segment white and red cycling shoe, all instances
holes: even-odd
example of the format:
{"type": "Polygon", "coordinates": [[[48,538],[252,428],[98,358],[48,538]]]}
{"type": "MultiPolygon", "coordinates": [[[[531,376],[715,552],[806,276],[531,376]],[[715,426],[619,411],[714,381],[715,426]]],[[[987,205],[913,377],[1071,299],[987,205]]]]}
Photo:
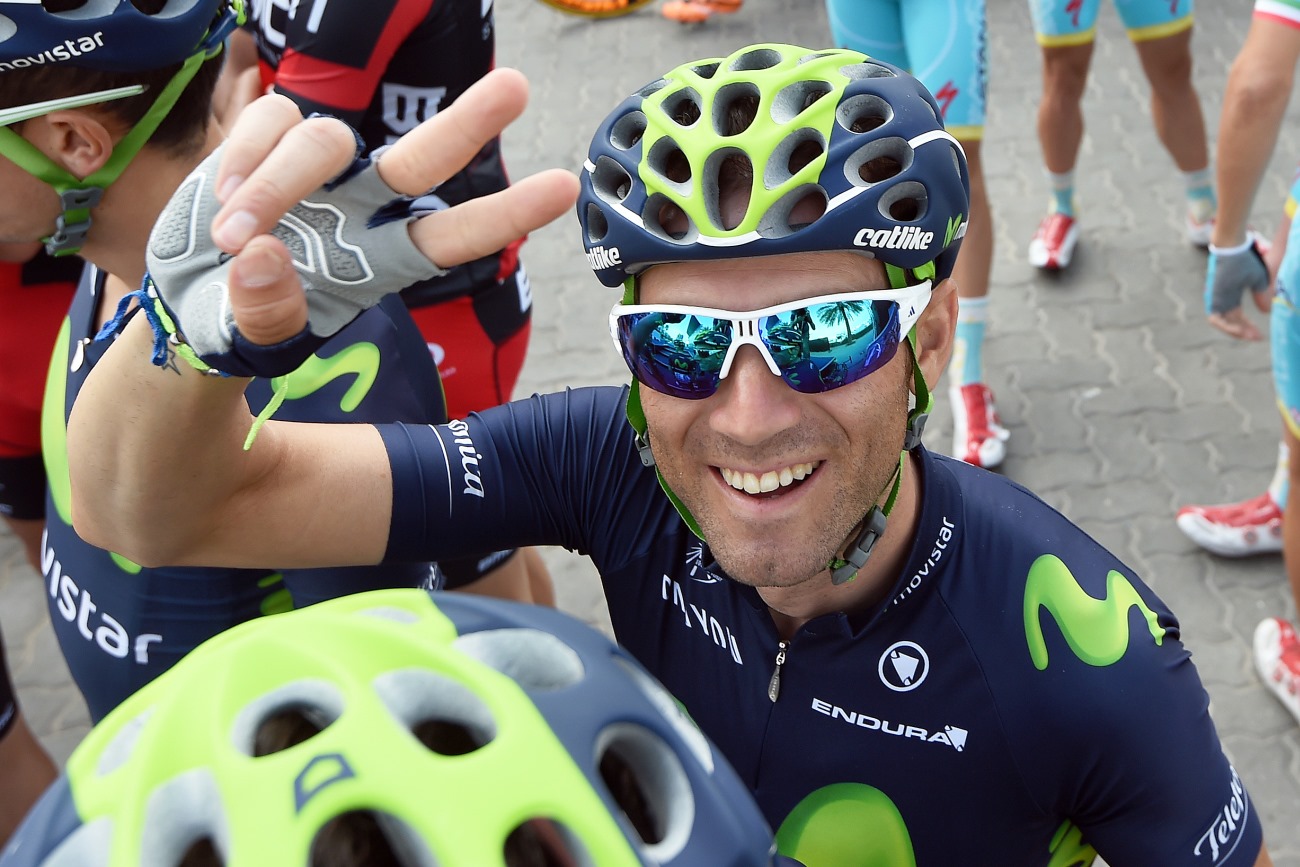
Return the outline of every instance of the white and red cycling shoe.
{"type": "Polygon", "coordinates": [[[1079,236],[1079,230],[1076,218],[1071,215],[1055,211],[1048,214],[1041,222],[1028,248],[1028,260],[1032,266],[1046,270],[1063,270],[1070,264],[1079,236]]]}
{"type": "Polygon", "coordinates": [[[1274,617],[1265,619],[1256,626],[1253,641],[1253,652],[1256,669],[1263,682],[1300,724],[1300,641],[1292,625],[1284,619],[1274,617]]]}
{"type": "Polygon", "coordinates": [[[1179,510],[1175,521],[1180,530],[1202,548],[1223,557],[1240,557],[1281,552],[1283,512],[1266,492],[1243,502],[1204,506],[1189,505],[1179,510]]]}
{"type": "Polygon", "coordinates": [[[973,383],[963,386],[949,388],[949,394],[953,417],[953,456],[973,465],[989,469],[999,466],[1004,460],[1010,431],[1002,426],[995,405],[992,391],[984,383],[973,383]]]}

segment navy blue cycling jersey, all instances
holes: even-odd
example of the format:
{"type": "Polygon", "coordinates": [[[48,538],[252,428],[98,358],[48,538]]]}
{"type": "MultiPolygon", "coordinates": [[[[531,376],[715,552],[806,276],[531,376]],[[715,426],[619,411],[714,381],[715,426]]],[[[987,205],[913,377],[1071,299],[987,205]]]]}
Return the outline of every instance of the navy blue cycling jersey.
{"type": "MultiPolygon", "coordinates": [[[[87,375],[109,345],[107,340],[94,342],[98,301],[103,279],[97,269],[87,268],[55,347],[46,392],[42,444],[48,479],[46,530],[41,551],[47,603],[54,629],[71,673],[95,721],[209,637],[249,618],[354,592],[385,587],[418,586],[431,580],[427,562],[366,568],[277,571],[273,569],[142,568],[117,555],[85,543],[71,527],[66,449],[66,419],[87,375]]],[[[430,355],[399,299],[391,295],[383,304],[366,312],[288,378],[287,398],[275,414],[276,419],[346,422],[383,421],[435,422],[445,420],[440,383],[430,355]]],[[[257,413],[271,397],[270,384],[254,379],[248,391],[249,407],[257,413]]]]}
{"type": "Polygon", "coordinates": [[[912,458],[921,474],[922,507],[913,548],[886,602],[856,618],[836,613],[811,620],[787,643],[777,689],[773,689],[780,637],[757,591],[731,581],[679,516],[639,457],[624,413],[625,391],[600,387],[531,398],[439,427],[380,426],[393,468],[394,496],[389,557],[403,559],[505,545],[559,544],[590,556],[600,572],[616,637],[672,691],[754,791],[784,853],[814,867],[867,865],[1054,867],[1090,863],[1093,846],[1114,867],[1252,866],[1263,842],[1256,810],[1219,744],[1203,688],[1170,610],[1131,570],[1052,508],[1007,479],[919,449],[912,458]]]}

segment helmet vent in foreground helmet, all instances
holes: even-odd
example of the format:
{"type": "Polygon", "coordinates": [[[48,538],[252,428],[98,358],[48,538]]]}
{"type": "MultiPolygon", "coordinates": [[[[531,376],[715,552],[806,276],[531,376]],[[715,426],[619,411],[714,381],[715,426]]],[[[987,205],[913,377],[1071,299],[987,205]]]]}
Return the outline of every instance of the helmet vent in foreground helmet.
{"type": "Polygon", "coordinates": [[[787,86],[777,93],[772,102],[771,113],[773,121],[779,124],[785,124],[792,120],[814,103],[831,92],[830,84],[822,81],[800,81],[787,86]]]}
{"type": "Polygon", "coordinates": [[[880,64],[868,60],[857,64],[853,64],[841,67],[839,71],[848,78],[858,80],[877,78],[892,78],[897,77],[894,71],[880,64]]]}
{"type": "Polygon", "coordinates": [[[860,94],[844,100],[836,109],[837,120],[841,126],[851,132],[858,133],[869,132],[889,122],[893,117],[892,107],[884,100],[873,94],[860,94]]]}
{"type": "Polygon", "coordinates": [[[177,867],[223,867],[224,863],[211,838],[205,837],[192,844],[179,861],[177,867]]]}
{"type": "Polygon", "coordinates": [[[234,747],[250,757],[260,757],[285,750],[323,731],[342,714],[344,705],[341,692],[331,682],[315,679],[303,679],[285,684],[245,705],[239,712],[232,724],[231,736],[234,747]]]}
{"type": "Polygon", "coordinates": [[[624,814],[631,827],[646,846],[650,859],[661,864],[671,861],[685,846],[694,823],[695,806],[693,792],[679,757],[663,739],[644,727],[628,723],[617,723],[603,730],[598,737],[596,755],[599,772],[613,800],[624,814]]]}
{"type": "Polygon", "coordinates": [[[626,170],[612,158],[602,155],[597,160],[591,174],[593,189],[600,198],[611,204],[622,204],[632,188],[632,179],[626,170]]]}
{"type": "Polygon", "coordinates": [[[778,238],[785,237],[814,222],[825,214],[828,203],[824,190],[815,184],[808,184],[790,191],[765,211],[755,231],[764,238],[778,238]]]}
{"type": "Polygon", "coordinates": [[[730,69],[734,71],[755,71],[768,69],[778,66],[784,59],[782,53],[774,49],[766,48],[757,48],[738,56],[732,61],[730,69]]]}
{"type": "Polygon", "coordinates": [[[717,62],[712,62],[695,65],[690,67],[691,72],[703,79],[712,79],[721,65],[717,62]]]}
{"type": "Polygon", "coordinates": [[[644,100],[670,84],[666,78],[661,78],[648,84],[641,88],[638,94],[644,100]]]}
{"type": "Polygon", "coordinates": [[[871,141],[860,148],[845,161],[845,169],[848,180],[858,186],[877,184],[895,177],[910,168],[914,159],[914,152],[908,143],[900,138],[892,137],[871,141]]]}
{"type": "Polygon", "coordinates": [[[470,753],[491,742],[496,735],[496,723],[490,710],[480,697],[464,684],[445,675],[424,668],[409,668],[384,673],[373,680],[373,688],[380,699],[399,723],[430,751],[440,755],[455,756],[470,753]]]}
{"type": "Polygon", "coordinates": [[[891,219],[901,222],[911,222],[923,219],[926,213],[928,204],[928,195],[924,186],[918,182],[906,181],[891,186],[881,197],[879,201],[880,212],[891,219]]]}
{"type": "Polygon", "coordinates": [[[755,171],[748,155],[744,151],[734,148],[719,148],[710,154],[705,162],[703,184],[705,204],[709,218],[714,226],[726,231],[734,229],[742,220],[749,208],[749,196],[755,171]],[[735,200],[734,206],[729,205],[724,214],[723,200],[735,200]]]}
{"type": "Polygon", "coordinates": [[[420,834],[401,820],[387,813],[369,810],[352,810],[335,816],[320,827],[312,841],[307,867],[432,867],[436,864],[420,834]]]}
{"type": "Polygon", "coordinates": [[[456,649],[509,677],[527,691],[551,691],[567,688],[581,681],[586,673],[578,653],[555,635],[533,628],[504,628],[475,632],[459,636],[452,644],[456,649]]]}
{"type": "Polygon", "coordinates": [[[640,111],[632,111],[622,117],[611,126],[610,133],[610,140],[613,145],[621,150],[629,150],[635,147],[641,140],[647,127],[647,120],[645,114],[640,111]]]}
{"type": "Polygon", "coordinates": [[[164,17],[173,17],[183,14],[193,8],[201,0],[131,0],[131,5],[146,15],[164,17]]]}
{"type": "Polygon", "coordinates": [[[223,852],[228,852],[229,833],[221,792],[211,770],[207,768],[196,768],[172,777],[151,791],[144,806],[143,826],[139,838],[141,864],[192,867],[200,865],[220,865],[224,863],[223,852]]]}
{"type": "Polygon", "coordinates": [[[504,843],[503,858],[505,867],[585,867],[594,863],[587,851],[566,827],[552,820],[540,818],[523,822],[508,835],[504,843]]]}
{"type": "Polygon", "coordinates": [[[819,132],[811,128],[803,127],[794,131],[775,147],[768,160],[764,174],[764,183],[767,189],[775,189],[783,185],[802,170],[814,162],[826,152],[826,144],[819,132]]]}

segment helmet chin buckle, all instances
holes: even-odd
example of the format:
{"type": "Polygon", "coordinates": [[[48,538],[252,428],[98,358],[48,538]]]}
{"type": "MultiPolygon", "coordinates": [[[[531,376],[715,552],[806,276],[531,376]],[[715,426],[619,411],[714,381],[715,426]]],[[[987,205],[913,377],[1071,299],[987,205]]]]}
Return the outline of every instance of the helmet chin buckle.
{"type": "Polygon", "coordinates": [[[928,419],[928,413],[923,411],[913,411],[909,416],[907,429],[903,447],[906,451],[912,450],[921,444],[924,428],[928,419]]]}
{"type": "Polygon", "coordinates": [[[859,571],[866,563],[875,544],[886,529],[886,516],[878,506],[873,506],[864,520],[864,527],[852,544],[847,548],[843,559],[836,561],[840,564],[833,569],[831,577],[833,585],[842,585],[854,579],[859,571]]]}
{"type": "Polygon", "coordinates": [[[648,468],[655,466],[655,460],[646,434],[638,433],[635,438],[635,443],[641,463],[648,468]]]}

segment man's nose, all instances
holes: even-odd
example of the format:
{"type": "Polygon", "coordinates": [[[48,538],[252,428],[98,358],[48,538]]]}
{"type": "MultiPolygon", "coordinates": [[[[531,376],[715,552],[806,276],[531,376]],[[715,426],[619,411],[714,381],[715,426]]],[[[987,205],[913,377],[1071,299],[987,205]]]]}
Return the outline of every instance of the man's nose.
{"type": "Polygon", "coordinates": [[[739,348],[728,373],[711,399],[710,425],[718,432],[737,442],[752,445],[761,444],[780,432],[798,424],[802,414],[800,403],[805,397],[794,390],[770,369],[758,349],[750,344],[739,348]]]}

